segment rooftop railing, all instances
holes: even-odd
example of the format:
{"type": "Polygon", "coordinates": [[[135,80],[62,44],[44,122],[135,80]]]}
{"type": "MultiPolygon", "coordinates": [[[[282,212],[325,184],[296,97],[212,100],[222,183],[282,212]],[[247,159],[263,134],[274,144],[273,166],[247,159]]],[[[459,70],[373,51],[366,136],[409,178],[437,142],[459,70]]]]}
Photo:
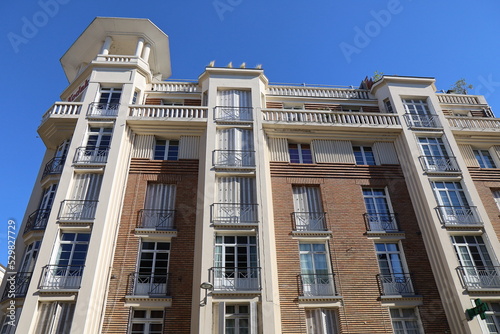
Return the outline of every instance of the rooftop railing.
{"type": "Polygon", "coordinates": [[[481,104],[479,99],[478,97],[473,95],[455,94],[436,94],[440,103],[447,104],[465,104],[474,105],[481,104]]]}
{"type": "Polygon", "coordinates": [[[500,118],[470,117],[446,117],[449,123],[450,127],[454,128],[463,129],[480,129],[489,130],[500,131],[500,118]]]}
{"type": "Polygon", "coordinates": [[[153,83],[151,90],[160,92],[181,93],[200,93],[201,89],[197,83],[187,82],[162,82],[160,83],[153,83]]]}
{"type": "Polygon", "coordinates": [[[170,106],[158,106],[138,105],[134,105],[129,108],[129,116],[133,117],[152,118],[163,118],[186,119],[207,119],[207,107],[188,107],[184,106],[180,107],[170,106]]]}
{"type": "Polygon", "coordinates": [[[314,87],[298,86],[277,86],[269,86],[268,91],[268,95],[283,96],[312,97],[340,98],[341,99],[371,99],[370,94],[368,90],[345,88],[314,87]]]}

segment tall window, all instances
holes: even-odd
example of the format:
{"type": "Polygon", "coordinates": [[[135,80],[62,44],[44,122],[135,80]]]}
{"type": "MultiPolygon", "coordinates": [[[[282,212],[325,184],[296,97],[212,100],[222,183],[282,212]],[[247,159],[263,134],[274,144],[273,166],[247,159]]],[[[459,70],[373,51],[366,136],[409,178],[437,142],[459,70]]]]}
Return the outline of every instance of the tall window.
{"type": "Polygon", "coordinates": [[[434,192],[438,202],[441,216],[444,222],[449,224],[470,223],[474,223],[479,221],[478,217],[476,217],[476,211],[472,211],[460,182],[432,182],[434,192]]]}
{"type": "Polygon", "coordinates": [[[451,239],[454,246],[457,257],[462,268],[462,273],[465,285],[470,288],[500,287],[500,274],[494,266],[482,236],[451,236],[451,239]]]}
{"type": "Polygon", "coordinates": [[[43,210],[50,211],[52,207],[55,195],[57,188],[57,184],[52,184],[52,185],[45,189],[38,209],[43,210]]]}
{"type": "Polygon", "coordinates": [[[170,249],[170,243],[166,242],[142,242],[138,266],[138,272],[136,276],[135,288],[134,292],[138,295],[167,295],[167,280],[170,249]]]}
{"type": "Polygon", "coordinates": [[[239,167],[254,166],[255,164],[254,154],[253,131],[249,129],[235,128],[225,128],[217,130],[217,149],[215,152],[214,161],[214,165],[223,166],[230,166],[239,167]]]}
{"type": "Polygon", "coordinates": [[[239,236],[217,235],[215,243],[214,274],[215,289],[234,290],[256,290],[259,286],[258,258],[257,257],[257,241],[255,236],[239,236]]]}
{"type": "Polygon", "coordinates": [[[316,309],[305,309],[306,317],[307,334],[334,334],[338,333],[337,320],[337,314],[335,310],[331,309],[321,308],[316,309]]]}
{"type": "Polygon", "coordinates": [[[423,333],[420,328],[419,323],[418,316],[415,309],[411,308],[391,308],[390,311],[393,329],[395,334],[419,334],[423,333]]]}
{"type": "Polygon", "coordinates": [[[39,307],[39,313],[35,330],[35,334],[63,334],[70,333],[71,329],[72,321],[75,309],[75,302],[42,302],[39,307]]]}
{"type": "Polygon", "coordinates": [[[299,248],[301,272],[301,277],[303,292],[304,296],[330,296],[334,295],[333,276],[330,271],[328,263],[327,249],[325,243],[300,243],[299,248]]]}
{"type": "Polygon", "coordinates": [[[0,331],[1,334],[15,334],[19,318],[21,314],[22,308],[23,307],[18,307],[15,309],[14,320],[11,319],[11,314],[6,314],[2,319],[0,331]]]}
{"type": "Polygon", "coordinates": [[[48,269],[45,277],[45,287],[50,289],[61,288],[76,289],[80,287],[81,277],[82,276],[90,238],[90,233],[63,233],[60,240],[59,249],[55,261],[55,265],[51,265],[48,269]]]}
{"type": "Polygon", "coordinates": [[[144,309],[132,309],[131,327],[130,334],[163,334],[164,310],[144,309]]]}
{"type": "Polygon", "coordinates": [[[57,184],[53,184],[45,189],[37,211],[30,215],[25,229],[42,229],[46,227],[50,214],[53,204],[57,188],[57,184]]]}
{"type": "Polygon", "coordinates": [[[156,140],[155,148],[154,153],[154,160],[168,160],[173,161],[178,160],[179,146],[179,140],[156,140]]]}
{"type": "Polygon", "coordinates": [[[242,305],[243,304],[233,305],[231,304],[227,305],[226,303],[225,310],[225,334],[246,334],[250,333],[250,312],[248,304],[242,305]]]}
{"type": "Polygon", "coordinates": [[[480,168],[496,168],[495,164],[488,150],[473,150],[475,156],[477,161],[478,161],[480,168]]]}
{"type": "Polygon", "coordinates": [[[75,174],[72,192],[69,199],[64,201],[59,214],[59,219],[68,220],[85,220],[94,218],[100,191],[102,180],[102,174],[90,173],[88,174],[75,174]]]}
{"type": "Polygon", "coordinates": [[[488,311],[485,313],[486,317],[485,321],[488,332],[486,333],[500,333],[500,303],[496,302],[488,302],[488,311]]]}
{"type": "Polygon", "coordinates": [[[253,118],[251,95],[251,90],[218,90],[217,94],[218,98],[217,106],[215,112],[215,120],[224,120],[228,121],[232,120],[239,121],[251,121],[253,118]]]}
{"type": "Polygon", "coordinates": [[[404,266],[399,246],[397,243],[375,243],[376,255],[377,255],[380,272],[380,279],[382,284],[383,294],[387,295],[402,294],[409,294],[413,292],[410,278],[406,272],[405,274],[404,266]]]}
{"type": "Polygon", "coordinates": [[[388,113],[394,113],[393,107],[391,103],[389,98],[383,100],[384,104],[387,114],[388,113]]]}
{"type": "Polygon", "coordinates": [[[373,147],[365,146],[353,146],[353,150],[355,159],[357,165],[376,165],[374,154],[372,148],[373,147]]]}
{"type": "Polygon", "coordinates": [[[290,162],[293,163],[313,163],[312,153],[311,148],[309,144],[289,144],[289,150],[290,162]]]}
{"type": "Polygon", "coordinates": [[[446,147],[442,139],[438,137],[419,137],[418,140],[424,159],[426,166],[427,170],[435,170],[439,171],[448,170],[453,167],[457,168],[458,167],[450,164],[449,158],[446,147]]]}
{"type": "Polygon", "coordinates": [[[420,99],[403,99],[403,102],[406,112],[412,114],[426,115],[430,114],[430,111],[427,104],[426,100],[420,99]]]}
{"type": "Polygon", "coordinates": [[[141,227],[145,228],[168,229],[174,228],[175,209],[176,189],[176,185],[174,184],[149,183],[147,187],[145,204],[141,214],[141,227]]]}
{"type": "Polygon", "coordinates": [[[217,185],[217,198],[218,202],[214,206],[213,219],[218,222],[223,223],[241,223],[245,222],[250,223],[254,223],[258,221],[257,214],[257,198],[255,180],[254,178],[246,177],[220,177],[216,179],[217,185]]]}
{"type": "Polygon", "coordinates": [[[88,132],[87,139],[86,150],[107,150],[110,145],[113,128],[107,127],[90,127],[88,132]]]}
{"type": "Polygon", "coordinates": [[[20,272],[31,273],[33,270],[39,250],[41,241],[37,241],[30,243],[26,248],[21,266],[19,270],[20,272]]]}
{"type": "Polygon", "coordinates": [[[325,214],[322,206],[322,202],[320,194],[320,188],[316,186],[293,186],[292,191],[293,189],[294,213],[294,229],[300,231],[310,231],[314,230],[319,231],[326,229],[325,218],[325,214]]]}
{"type": "Polygon", "coordinates": [[[121,93],[121,89],[115,88],[101,88],[100,93],[99,103],[102,104],[109,105],[114,104],[118,104],[120,101],[121,93]]]}
{"type": "Polygon", "coordinates": [[[366,188],[362,190],[367,213],[366,215],[368,224],[371,231],[394,231],[398,230],[394,216],[391,212],[385,190],[381,189],[366,188]]]}

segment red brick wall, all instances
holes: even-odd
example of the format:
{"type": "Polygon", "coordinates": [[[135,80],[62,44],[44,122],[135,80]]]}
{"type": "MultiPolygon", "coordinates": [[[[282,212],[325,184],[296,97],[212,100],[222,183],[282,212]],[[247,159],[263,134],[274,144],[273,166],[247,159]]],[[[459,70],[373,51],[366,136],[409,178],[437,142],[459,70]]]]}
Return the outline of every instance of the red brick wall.
{"type": "Polygon", "coordinates": [[[115,278],[110,281],[109,290],[102,333],[127,333],[130,309],[124,305],[129,283],[129,275],[136,271],[137,258],[139,250],[140,239],[134,232],[138,217],[138,212],[143,208],[148,181],[171,183],[176,183],[176,211],[175,222],[177,229],[177,236],[172,238],[171,243],[169,270],[169,288],[172,298],[172,306],[165,309],[165,333],[171,334],[186,333],[190,332],[194,246],[198,173],[198,161],[180,161],[176,162],[166,161],[162,162],[143,159],[133,159],[128,180],[113,263],[112,274],[115,278]]]}
{"type": "Polygon", "coordinates": [[[367,237],[363,215],[365,208],[362,192],[362,186],[381,188],[387,186],[394,211],[398,214],[401,230],[405,231],[405,238],[401,243],[409,270],[413,275],[413,281],[417,294],[423,295],[423,304],[419,309],[425,333],[443,333],[449,329],[437,288],[435,284],[406,186],[399,167],[390,166],[356,167],[336,166],[332,164],[313,166],[298,166],[276,163],[271,166],[279,283],[283,333],[306,333],[304,309],[298,306],[298,277],[300,270],[298,240],[292,237],[291,214],[294,210],[292,198],[292,184],[308,184],[315,183],[320,187],[323,203],[332,237],[329,242],[331,261],[338,293],[343,297],[343,307],[339,308],[340,324],[342,333],[385,333],[392,332],[392,328],[388,308],[381,305],[379,288],[376,276],[379,270],[374,248],[374,241],[367,237]]]}

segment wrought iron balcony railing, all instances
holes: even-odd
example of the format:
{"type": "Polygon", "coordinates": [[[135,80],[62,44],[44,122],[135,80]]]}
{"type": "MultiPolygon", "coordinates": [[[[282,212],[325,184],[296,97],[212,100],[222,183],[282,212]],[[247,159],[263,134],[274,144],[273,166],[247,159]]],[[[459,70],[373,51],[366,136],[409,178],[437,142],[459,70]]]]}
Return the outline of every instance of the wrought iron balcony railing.
{"type": "Polygon", "coordinates": [[[253,119],[253,107],[243,107],[221,106],[216,106],[214,109],[214,119],[217,121],[228,121],[232,122],[236,121],[243,122],[251,122],[253,119]]]}
{"type": "Polygon", "coordinates": [[[129,279],[129,288],[128,295],[153,296],[163,297],[169,295],[168,282],[168,274],[162,274],[134,272],[130,274],[129,279]]]}
{"type": "Polygon", "coordinates": [[[395,232],[399,231],[397,220],[397,217],[395,213],[365,213],[364,218],[367,230],[373,232],[395,232]]]}
{"type": "Polygon", "coordinates": [[[457,269],[463,284],[466,289],[500,289],[500,266],[461,266],[457,268],[457,269]]]}
{"type": "Polygon", "coordinates": [[[65,160],[65,158],[60,158],[56,157],[52,159],[45,165],[45,167],[42,175],[42,179],[49,175],[52,175],[61,174],[64,166],[65,160]]]}
{"type": "Polygon", "coordinates": [[[300,290],[299,292],[301,296],[333,296],[337,295],[334,282],[334,273],[327,273],[323,274],[299,274],[300,282],[300,290]]]}
{"type": "Polygon", "coordinates": [[[379,282],[380,290],[382,295],[413,295],[415,294],[412,282],[411,275],[408,273],[394,273],[392,274],[378,274],[377,277],[379,282]]]}
{"type": "Polygon", "coordinates": [[[473,206],[438,206],[436,209],[441,220],[441,223],[445,225],[452,225],[456,226],[465,225],[477,225],[479,226],[483,224],[478,212],[477,207],[473,206]]]}
{"type": "Polygon", "coordinates": [[[442,126],[437,115],[429,115],[415,114],[407,113],[403,115],[405,116],[404,117],[408,127],[411,128],[442,128],[442,126]]]}
{"type": "Polygon", "coordinates": [[[27,233],[33,230],[43,230],[46,228],[48,220],[51,210],[49,209],[44,209],[42,210],[37,210],[31,214],[28,218],[25,228],[24,233],[27,233]]]}
{"type": "Polygon", "coordinates": [[[213,162],[214,166],[219,167],[255,167],[255,151],[235,150],[215,150],[213,153],[213,162]]]}
{"type": "Polygon", "coordinates": [[[43,290],[70,289],[80,289],[81,280],[83,273],[84,265],[48,265],[43,268],[42,275],[39,288],[43,290]]]}
{"type": "Polygon", "coordinates": [[[175,210],[164,210],[148,209],[144,209],[139,211],[139,218],[137,228],[142,228],[160,230],[171,230],[175,229],[175,210]]]}
{"type": "Polygon", "coordinates": [[[258,224],[258,204],[227,203],[213,203],[212,219],[213,223],[218,224],[232,224],[253,225],[258,224]]]}
{"type": "Polygon", "coordinates": [[[119,103],[107,103],[93,102],[95,103],[91,103],[87,112],[87,116],[100,117],[115,117],[119,114],[118,113],[120,105],[119,103]]]}
{"type": "Polygon", "coordinates": [[[32,277],[32,272],[18,272],[16,273],[4,278],[7,282],[5,289],[2,296],[2,300],[9,298],[9,299],[16,298],[25,297],[32,277]]]}
{"type": "Polygon", "coordinates": [[[108,155],[109,151],[109,147],[104,148],[86,147],[77,148],[73,162],[78,163],[95,164],[93,163],[103,164],[107,162],[108,155]]]}
{"type": "Polygon", "coordinates": [[[455,157],[441,156],[419,156],[419,160],[422,167],[425,172],[461,172],[457,162],[455,157]]]}
{"type": "Polygon", "coordinates": [[[242,268],[222,267],[214,267],[209,270],[210,280],[213,284],[214,290],[231,291],[256,291],[261,289],[260,276],[261,267],[246,267],[242,268]]]}
{"type": "Polygon", "coordinates": [[[293,231],[327,231],[326,216],[326,212],[292,212],[293,231]]]}
{"type": "Polygon", "coordinates": [[[92,220],[95,218],[95,214],[98,201],[96,200],[66,200],[61,202],[61,206],[59,211],[58,218],[60,220],[80,221],[83,220],[92,220]]]}

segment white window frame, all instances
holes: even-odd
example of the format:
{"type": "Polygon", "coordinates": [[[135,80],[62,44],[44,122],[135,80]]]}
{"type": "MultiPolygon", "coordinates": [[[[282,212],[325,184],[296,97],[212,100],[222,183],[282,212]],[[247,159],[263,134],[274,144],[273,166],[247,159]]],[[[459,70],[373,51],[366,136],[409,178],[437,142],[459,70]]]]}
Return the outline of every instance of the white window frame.
{"type": "Polygon", "coordinates": [[[106,150],[110,148],[112,137],[113,131],[113,127],[97,126],[89,126],[86,137],[85,146],[87,150],[106,150]]]}
{"type": "Polygon", "coordinates": [[[304,231],[315,230],[324,230],[326,227],[326,222],[325,215],[322,203],[321,190],[319,186],[292,185],[294,208],[295,229],[304,231]]]}
{"type": "MultiPolygon", "coordinates": [[[[231,301],[220,301],[216,307],[214,314],[214,323],[218,323],[217,334],[226,334],[226,319],[234,318],[235,319],[239,317],[241,319],[248,316],[242,314],[240,317],[238,314],[226,314],[226,305],[243,305],[248,306],[248,311],[249,327],[248,334],[255,334],[259,333],[257,303],[258,302],[254,300],[247,303],[231,301]]],[[[238,330],[235,334],[239,333],[238,330]]]]}
{"type": "Polygon", "coordinates": [[[75,312],[75,302],[64,302],[57,301],[53,302],[43,302],[39,304],[38,316],[34,334],[56,334],[69,333],[71,329],[73,317],[75,312]]]}
{"type": "Polygon", "coordinates": [[[500,302],[496,301],[485,301],[488,306],[488,311],[485,312],[486,318],[485,320],[480,320],[481,325],[484,333],[500,333],[500,302]],[[496,328],[491,328],[493,326],[496,328]]]}
{"type": "Polygon", "coordinates": [[[354,158],[356,165],[377,165],[377,161],[376,158],[375,153],[372,146],[360,145],[353,145],[352,150],[353,148],[354,158]],[[362,163],[358,163],[358,162],[356,158],[356,152],[360,152],[362,160],[363,160],[362,163]],[[373,163],[369,163],[367,156],[367,152],[370,152],[373,157],[373,163]]]}
{"type": "Polygon", "coordinates": [[[99,94],[97,102],[108,105],[111,104],[116,104],[120,103],[122,92],[122,88],[113,88],[101,87],[99,91],[99,94]],[[103,96],[103,94],[109,94],[105,99],[103,96]]]}
{"type": "Polygon", "coordinates": [[[171,243],[163,241],[150,241],[146,239],[141,240],[139,255],[137,258],[137,269],[136,280],[134,286],[134,294],[139,295],[158,294],[165,295],[167,294],[169,265],[170,265],[170,257],[171,243]],[[154,245],[153,249],[145,248],[145,244],[152,244],[154,245]],[[144,262],[151,262],[151,266],[144,266],[144,262]],[[166,262],[166,266],[157,266],[161,262],[166,262]],[[165,249],[158,247],[161,245],[166,246],[165,249]],[[152,255],[152,258],[148,259],[148,255],[152,255]],[[166,256],[165,258],[161,258],[161,256],[166,256]]]}
{"type": "Polygon", "coordinates": [[[406,286],[403,292],[410,294],[414,294],[413,282],[409,276],[409,272],[401,243],[399,241],[395,242],[374,242],[375,249],[375,253],[377,257],[377,261],[381,276],[381,283],[383,287],[383,293],[386,295],[397,295],[401,294],[398,288],[406,286]],[[387,245],[395,245],[397,250],[389,250],[387,245]],[[384,245],[384,249],[379,249],[377,245],[384,245]],[[387,266],[380,266],[383,262],[387,266]],[[390,275],[390,277],[384,276],[386,275],[390,275]]]}
{"type": "Polygon", "coordinates": [[[88,248],[90,241],[91,233],[83,232],[61,232],[58,243],[57,251],[53,255],[53,259],[52,263],[57,266],[84,266],[86,261],[86,257],[88,253],[88,248]],[[61,259],[61,255],[63,251],[63,245],[70,245],[70,250],[64,252],[69,252],[69,259],[61,259]],[[81,259],[75,257],[75,253],[83,253],[82,248],[77,245],[86,245],[85,256],[81,259]],[[78,240],[80,235],[84,236],[88,236],[87,240],[78,240]],[[63,240],[66,236],[75,235],[72,239],[63,240]],[[62,260],[63,262],[67,261],[67,264],[61,264],[62,260]],[[81,249],[77,250],[77,248],[81,248],[81,249]]]}
{"type": "Polygon", "coordinates": [[[408,98],[406,99],[402,99],[402,100],[406,113],[412,114],[425,115],[431,115],[431,112],[427,102],[427,99],[423,98],[408,98]]]}
{"type": "Polygon", "coordinates": [[[288,143],[288,150],[290,159],[290,163],[312,164],[315,163],[314,158],[314,156],[311,144],[304,144],[288,143]],[[292,155],[291,150],[296,148],[292,148],[292,146],[296,146],[297,153],[299,161],[292,161],[292,155]],[[310,155],[310,160],[308,159],[309,157],[310,155]]]}
{"type": "MultiPolygon", "coordinates": [[[[39,206],[38,210],[45,210],[50,211],[52,208],[57,189],[58,184],[54,183],[45,189],[44,190],[39,206]]],[[[47,217],[48,219],[48,214],[47,217]]]]}
{"type": "Polygon", "coordinates": [[[316,308],[314,309],[305,309],[306,319],[307,334],[337,334],[339,330],[338,329],[338,310],[330,308],[316,308]]]}
{"type": "Polygon", "coordinates": [[[394,216],[394,212],[390,198],[386,187],[382,188],[371,188],[366,187],[362,188],[362,192],[365,205],[366,211],[369,216],[374,214],[378,217],[369,217],[368,221],[370,225],[372,231],[396,230],[398,227],[395,220],[394,216]],[[377,200],[378,199],[383,199],[386,208],[382,211],[377,200]],[[382,195],[378,194],[374,194],[375,191],[381,191],[384,193],[382,195]],[[366,194],[365,191],[370,191],[370,194],[366,194]],[[368,199],[372,203],[366,203],[368,199]],[[368,208],[373,206],[373,209],[368,208]]]}
{"type": "Polygon", "coordinates": [[[131,311],[130,321],[128,334],[155,334],[159,333],[159,334],[163,333],[164,325],[165,313],[165,309],[148,309],[132,308],[131,311]],[[133,328],[134,324],[139,324],[144,325],[143,331],[134,331],[133,328]],[[152,331],[150,325],[161,325],[161,331],[152,331]],[[135,317],[135,311],[140,312],[145,312],[145,317],[143,318],[135,317]],[[152,317],[152,312],[162,312],[162,317],[152,317]]]}
{"type": "Polygon", "coordinates": [[[180,140],[156,139],[155,144],[153,155],[153,160],[160,160],[177,161],[179,156],[180,140]],[[160,156],[159,151],[161,147],[164,147],[164,152],[160,156]]]}
{"type": "Polygon", "coordinates": [[[424,334],[422,326],[417,308],[389,308],[391,319],[391,323],[395,334],[424,334]],[[413,310],[413,316],[404,316],[405,310],[413,310]],[[403,327],[397,329],[394,327],[395,323],[400,323],[403,327]],[[408,328],[411,323],[416,324],[416,328],[408,328]],[[392,314],[398,312],[398,317],[394,317],[392,314]],[[418,333],[413,332],[417,329],[418,333]]]}
{"type": "Polygon", "coordinates": [[[31,243],[26,247],[21,265],[19,268],[19,272],[28,272],[32,273],[34,268],[40,247],[41,243],[41,241],[35,241],[31,243]]]}
{"type": "Polygon", "coordinates": [[[246,333],[250,333],[251,324],[250,321],[250,304],[233,304],[225,303],[225,330],[232,329],[231,333],[236,334],[241,334],[243,329],[246,329],[246,333]],[[234,327],[229,327],[228,321],[232,321],[230,320],[234,321],[234,327]],[[234,308],[234,312],[228,312],[228,308],[234,308]],[[246,308],[248,312],[240,312],[240,309],[243,309],[246,308]],[[246,319],[246,326],[244,325],[246,319]]]}
{"type": "Polygon", "coordinates": [[[490,150],[474,149],[473,152],[476,159],[481,169],[482,168],[497,168],[494,160],[493,157],[489,151],[490,150]]]}
{"type": "Polygon", "coordinates": [[[299,243],[300,268],[301,272],[303,293],[306,296],[331,296],[335,295],[335,286],[333,278],[333,271],[330,259],[330,254],[328,244],[325,242],[313,242],[305,241],[299,243]],[[318,261],[318,255],[323,255],[323,261],[318,261]],[[308,267],[304,267],[304,263],[308,263],[308,267]],[[320,248],[315,246],[323,246],[320,248]]]}

